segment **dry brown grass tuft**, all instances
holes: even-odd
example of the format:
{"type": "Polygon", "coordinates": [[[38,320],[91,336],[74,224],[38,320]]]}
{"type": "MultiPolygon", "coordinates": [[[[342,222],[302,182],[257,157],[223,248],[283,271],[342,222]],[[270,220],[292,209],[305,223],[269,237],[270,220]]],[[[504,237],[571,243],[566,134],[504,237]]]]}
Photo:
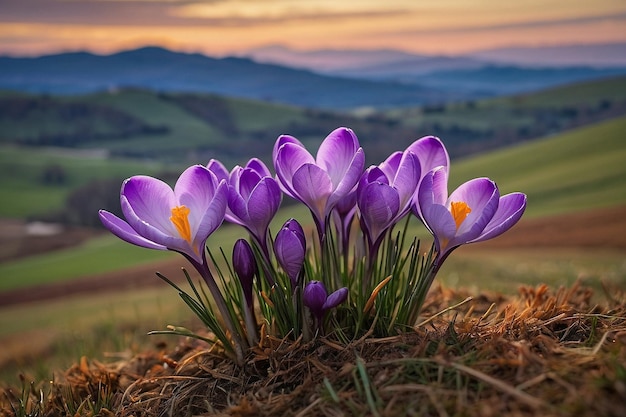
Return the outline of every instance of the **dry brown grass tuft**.
{"type": "Polygon", "coordinates": [[[400,415],[445,416],[626,416],[626,295],[614,289],[608,291],[607,303],[594,306],[590,289],[576,285],[554,291],[545,286],[521,289],[518,297],[506,297],[500,294],[483,293],[441,315],[434,315],[470,296],[466,291],[432,288],[424,312],[434,318],[403,334],[385,338],[365,337],[344,345],[330,335],[308,343],[280,340],[267,336],[260,345],[250,351],[244,369],[239,368],[219,351],[195,341],[186,340],[171,352],[148,352],[120,362],[105,364],[85,359],[66,371],[52,384],[39,388],[29,387],[20,397],[19,391],[6,389],[0,396],[2,415],[18,415],[21,400],[28,415],[173,416],[203,415],[252,416],[331,416],[354,415],[391,416],[400,415]]]}

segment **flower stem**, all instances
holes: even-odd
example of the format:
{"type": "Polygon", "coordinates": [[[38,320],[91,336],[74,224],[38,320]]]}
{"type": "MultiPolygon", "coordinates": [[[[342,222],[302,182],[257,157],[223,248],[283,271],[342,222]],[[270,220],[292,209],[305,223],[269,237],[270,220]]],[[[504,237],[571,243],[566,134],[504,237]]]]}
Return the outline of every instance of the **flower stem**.
{"type": "Polygon", "coordinates": [[[206,258],[206,254],[203,254],[203,263],[201,264],[189,257],[188,259],[200,274],[207,285],[212,296],[221,315],[225,325],[228,331],[231,335],[232,341],[237,363],[242,366],[244,362],[243,355],[243,348],[244,344],[240,334],[236,329],[224,298],[208,266],[206,258]]]}

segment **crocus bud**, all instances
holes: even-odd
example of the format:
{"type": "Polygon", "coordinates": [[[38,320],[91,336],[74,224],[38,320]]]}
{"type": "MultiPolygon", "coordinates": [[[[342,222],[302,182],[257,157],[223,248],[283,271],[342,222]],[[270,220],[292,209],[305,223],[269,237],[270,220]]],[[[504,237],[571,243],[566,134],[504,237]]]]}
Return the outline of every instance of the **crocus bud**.
{"type": "Polygon", "coordinates": [[[304,305],[310,309],[312,313],[318,320],[322,319],[324,313],[323,306],[326,301],[327,297],[327,292],[323,283],[319,281],[313,280],[308,283],[305,288],[303,292],[303,299],[304,305]]]}
{"type": "Polygon", "coordinates": [[[251,306],[253,301],[252,299],[253,281],[254,277],[257,273],[257,266],[253,251],[248,242],[244,239],[238,239],[234,245],[232,262],[234,270],[238,277],[241,283],[246,301],[251,306]]]}
{"type": "Polygon", "coordinates": [[[326,311],[336,307],[347,299],[348,293],[348,289],[344,287],[334,292],[328,296],[324,284],[319,281],[313,280],[308,283],[305,288],[303,294],[303,304],[309,308],[320,324],[326,311]]]}
{"type": "Polygon", "coordinates": [[[277,233],[274,244],[274,252],[279,263],[290,279],[294,288],[297,284],[304,263],[306,248],[306,241],[303,229],[299,223],[293,219],[289,219],[277,233]]]}

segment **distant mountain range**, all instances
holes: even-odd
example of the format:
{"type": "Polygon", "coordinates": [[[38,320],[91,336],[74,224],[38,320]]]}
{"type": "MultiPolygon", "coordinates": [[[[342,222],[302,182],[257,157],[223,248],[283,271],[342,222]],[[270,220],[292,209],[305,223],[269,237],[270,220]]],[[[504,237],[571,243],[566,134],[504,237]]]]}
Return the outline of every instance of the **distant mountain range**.
{"type": "Polygon", "coordinates": [[[309,107],[340,109],[368,106],[376,107],[417,105],[463,98],[461,94],[444,92],[417,85],[405,85],[390,81],[370,81],[317,74],[307,70],[289,68],[284,66],[257,63],[249,59],[232,57],[217,59],[198,54],[179,53],[155,47],[148,47],[104,56],[81,52],[29,58],[0,57],[0,89],[6,89],[39,93],[76,94],[126,87],[137,87],[160,91],[203,92],[242,98],[250,98],[309,107]]]}
{"type": "Polygon", "coordinates": [[[392,49],[357,50],[326,49],[306,51],[295,50],[281,45],[273,45],[256,48],[240,54],[239,56],[251,58],[258,62],[276,64],[328,73],[342,72],[362,68],[398,65],[402,67],[413,66],[413,70],[422,73],[435,70],[470,69],[492,65],[517,66],[529,68],[579,67],[602,68],[626,67],[626,43],[611,43],[605,44],[570,45],[537,47],[514,47],[483,50],[455,56],[437,55],[420,55],[392,49]]]}
{"type": "MultiPolygon", "coordinates": [[[[13,57],[0,57],[0,88],[34,93],[77,94],[128,87],[138,87],[158,91],[203,92],[235,97],[256,99],[305,107],[336,109],[350,109],[362,107],[383,108],[432,104],[531,91],[577,81],[601,78],[626,73],[626,61],[622,67],[615,65],[601,68],[597,66],[556,67],[548,65],[541,67],[523,67],[510,64],[496,63],[494,59],[476,56],[450,57],[417,55],[391,50],[357,51],[323,51],[301,52],[281,47],[268,47],[249,52],[246,57],[213,58],[198,54],[179,53],[156,47],[147,47],[108,55],[96,55],[84,52],[66,53],[33,58],[13,57]]],[[[621,62],[617,57],[614,64],[621,62]]]]}
{"type": "Polygon", "coordinates": [[[416,84],[440,90],[478,97],[528,92],[574,82],[602,78],[626,73],[626,43],[594,45],[573,45],[529,48],[504,48],[474,52],[466,55],[450,56],[422,55],[387,49],[371,50],[326,50],[300,51],[277,45],[258,48],[241,54],[258,62],[291,66],[333,76],[382,81],[394,81],[407,84],[416,84]]]}

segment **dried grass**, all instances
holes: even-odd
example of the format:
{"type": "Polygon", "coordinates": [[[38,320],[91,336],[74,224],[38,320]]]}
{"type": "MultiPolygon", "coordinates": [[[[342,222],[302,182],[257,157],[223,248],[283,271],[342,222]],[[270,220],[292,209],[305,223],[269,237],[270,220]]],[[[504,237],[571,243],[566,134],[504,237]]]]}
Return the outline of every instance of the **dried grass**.
{"type": "Polygon", "coordinates": [[[427,300],[425,315],[435,317],[417,326],[413,331],[386,338],[365,337],[344,345],[331,335],[308,343],[279,340],[266,335],[260,345],[250,351],[243,369],[236,366],[220,352],[196,341],[186,340],[171,352],[146,352],[127,360],[106,364],[84,358],[40,391],[33,386],[21,397],[7,388],[0,395],[0,415],[14,415],[26,397],[31,399],[22,415],[179,416],[201,415],[236,416],[333,416],[356,415],[388,416],[403,415],[438,416],[626,416],[626,296],[615,289],[607,290],[608,300],[602,305],[593,305],[591,289],[577,285],[554,291],[545,286],[521,289],[518,297],[509,298],[500,294],[482,293],[465,302],[469,295],[467,291],[433,288],[427,300]],[[456,303],[457,307],[435,316],[456,303]]]}

